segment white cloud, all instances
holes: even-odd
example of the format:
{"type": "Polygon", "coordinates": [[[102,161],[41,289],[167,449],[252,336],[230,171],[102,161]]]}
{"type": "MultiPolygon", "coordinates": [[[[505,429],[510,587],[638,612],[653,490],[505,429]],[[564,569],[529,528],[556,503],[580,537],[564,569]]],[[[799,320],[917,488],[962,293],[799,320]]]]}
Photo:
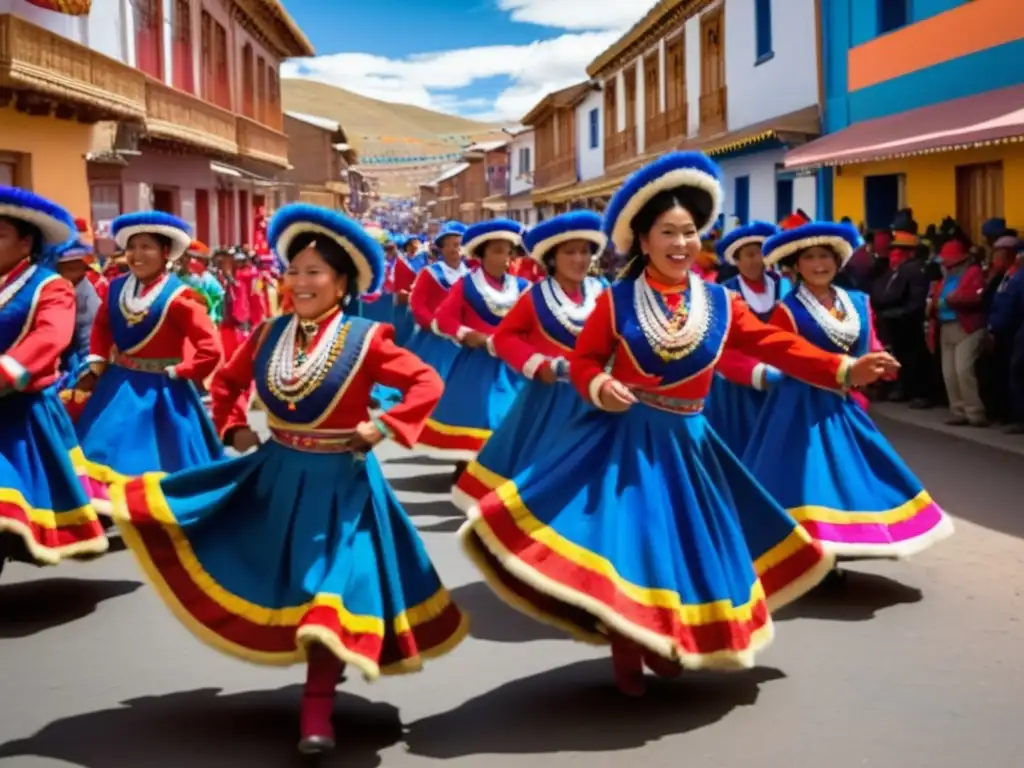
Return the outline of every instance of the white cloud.
{"type": "Polygon", "coordinates": [[[511,19],[516,22],[530,23],[568,30],[585,30],[624,31],[641,18],[652,5],[650,1],[643,3],[632,0],[496,0],[499,9],[510,13],[511,19]]]}
{"type": "Polygon", "coordinates": [[[303,77],[342,87],[364,96],[472,117],[480,120],[514,122],[524,115],[543,95],[586,78],[585,67],[645,13],[651,3],[646,1],[640,8],[626,0],[497,0],[500,9],[509,12],[512,21],[537,23],[574,31],[527,45],[484,46],[424,54],[415,54],[403,59],[392,59],[364,53],[342,53],[286,62],[281,69],[284,77],[303,77]],[[450,93],[494,76],[508,76],[511,84],[492,101],[450,93]]]}

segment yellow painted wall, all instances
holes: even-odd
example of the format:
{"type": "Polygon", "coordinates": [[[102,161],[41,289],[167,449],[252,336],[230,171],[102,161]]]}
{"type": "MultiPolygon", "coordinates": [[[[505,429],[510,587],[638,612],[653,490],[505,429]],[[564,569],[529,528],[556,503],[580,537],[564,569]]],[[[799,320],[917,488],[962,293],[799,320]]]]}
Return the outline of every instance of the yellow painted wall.
{"type": "Polygon", "coordinates": [[[1024,186],[1024,142],[1006,145],[928,155],[897,160],[843,166],[834,177],[833,202],[835,219],[848,215],[854,222],[865,221],[865,205],[863,180],[866,176],[904,173],[906,177],[906,205],[913,209],[915,219],[923,226],[933,223],[938,224],[944,216],[956,216],[956,166],[1003,161],[1004,215],[1009,225],[1024,229],[1024,186]]]}
{"type": "Polygon", "coordinates": [[[72,120],[62,120],[52,117],[35,117],[26,115],[9,107],[0,109],[0,150],[30,155],[30,190],[64,206],[76,217],[90,218],[90,199],[87,179],[86,156],[92,142],[92,127],[72,120]]]}

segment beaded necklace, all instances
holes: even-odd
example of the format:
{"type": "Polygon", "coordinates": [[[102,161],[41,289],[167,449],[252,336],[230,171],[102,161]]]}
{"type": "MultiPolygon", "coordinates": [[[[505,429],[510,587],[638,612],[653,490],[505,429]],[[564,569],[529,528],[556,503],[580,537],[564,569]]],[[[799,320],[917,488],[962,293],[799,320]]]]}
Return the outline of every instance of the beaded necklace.
{"type": "Polygon", "coordinates": [[[595,306],[600,291],[587,290],[587,280],[580,286],[583,294],[583,302],[579,305],[569,297],[559,283],[553,278],[547,278],[540,283],[539,288],[542,298],[556,320],[565,329],[574,336],[578,335],[595,306]]]}
{"type": "Polygon", "coordinates": [[[504,317],[515,303],[519,296],[519,287],[516,279],[507,274],[503,276],[501,289],[496,288],[489,282],[482,268],[471,273],[470,278],[487,307],[489,311],[497,317],[504,317]]]}
{"type": "Polygon", "coordinates": [[[318,324],[312,321],[302,321],[293,315],[276,343],[269,362],[266,381],[270,393],[279,400],[286,403],[289,411],[296,411],[296,404],[317,389],[326,377],[341,351],[350,326],[345,320],[343,313],[339,311],[330,321],[321,338],[309,352],[297,345],[299,331],[309,340],[316,331],[318,324]]]}
{"type": "Polygon", "coordinates": [[[689,308],[683,300],[674,311],[669,309],[663,298],[650,284],[645,274],[634,281],[634,307],[640,327],[651,349],[665,362],[677,361],[687,356],[700,345],[707,333],[712,318],[705,284],[698,276],[691,272],[689,276],[689,308]]]}
{"type": "Polygon", "coordinates": [[[119,299],[119,307],[128,325],[133,326],[139,324],[145,319],[153,305],[162,292],[163,288],[170,276],[168,272],[162,275],[152,287],[142,295],[138,295],[144,287],[132,272],[127,277],[121,291],[119,299]]]}
{"type": "Polygon", "coordinates": [[[822,329],[831,342],[844,351],[848,351],[859,339],[861,332],[861,321],[849,295],[845,290],[837,286],[832,286],[833,300],[833,309],[826,308],[810,291],[804,283],[800,283],[796,293],[796,297],[822,329]]]}

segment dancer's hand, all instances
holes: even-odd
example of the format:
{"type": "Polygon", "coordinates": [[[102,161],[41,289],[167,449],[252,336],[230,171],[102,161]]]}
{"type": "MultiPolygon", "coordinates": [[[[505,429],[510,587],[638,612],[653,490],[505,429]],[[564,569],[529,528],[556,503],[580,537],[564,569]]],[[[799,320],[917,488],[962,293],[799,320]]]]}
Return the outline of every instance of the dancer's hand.
{"type": "Polygon", "coordinates": [[[862,387],[871,384],[884,377],[896,375],[900,368],[900,364],[887,352],[872,352],[861,357],[854,362],[849,372],[849,383],[851,387],[862,387]]]}
{"type": "Polygon", "coordinates": [[[599,397],[603,410],[613,412],[624,412],[638,401],[630,390],[620,381],[614,379],[610,379],[601,386],[599,397]]]}
{"type": "Polygon", "coordinates": [[[466,347],[475,349],[484,347],[486,345],[488,336],[478,331],[469,331],[462,338],[461,343],[466,347]]]}
{"type": "Polygon", "coordinates": [[[385,436],[377,426],[371,421],[366,421],[359,423],[355,428],[354,435],[350,445],[358,451],[368,451],[381,442],[385,436]]]}
{"type": "Polygon", "coordinates": [[[534,378],[547,385],[551,385],[557,383],[558,377],[551,363],[547,362],[538,367],[534,378]]]}
{"type": "Polygon", "coordinates": [[[231,438],[231,447],[239,453],[245,453],[253,448],[259,447],[261,443],[259,438],[255,431],[248,427],[241,427],[233,431],[231,438]]]}

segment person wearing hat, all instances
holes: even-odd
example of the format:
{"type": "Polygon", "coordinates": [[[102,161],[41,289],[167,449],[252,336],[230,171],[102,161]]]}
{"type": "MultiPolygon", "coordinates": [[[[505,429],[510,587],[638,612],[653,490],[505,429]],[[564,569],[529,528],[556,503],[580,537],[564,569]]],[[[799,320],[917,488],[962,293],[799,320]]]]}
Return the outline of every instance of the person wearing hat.
{"type": "Polygon", "coordinates": [[[419,671],[426,659],[446,654],[466,636],[467,622],[441,583],[418,534],[383,475],[372,448],[386,438],[411,448],[444,387],[435,373],[412,354],[394,345],[392,327],[347,314],[352,299],[380,288],[384,275],[383,250],[356,222],[336,212],[302,203],[282,207],[269,222],[268,239],[287,266],[286,278],[294,301],[294,313],[267,321],[213,378],[213,417],[223,441],[243,456],[166,476],[154,472],[114,487],[114,514],[126,542],[175,616],[200,640],[229,655],[258,664],[280,666],[306,663],[306,680],[301,702],[299,751],[322,753],[335,745],[331,722],[336,688],[347,665],[368,678],[419,671]],[[377,381],[403,390],[404,402],[378,416],[370,411],[371,390],[377,381]],[[252,387],[267,413],[271,439],[262,445],[246,420],[252,387]]]}
{"type": "MultiPolygon", "coordinates": [[[[788,379],[773,387],[742,459],[766,490],[830,553],[842,558],[900,558],[918,554],[952,533],[953,525],[861,407],[843,387],[826,388],[788,379]]],[[[837,287],[834,279],[861,241],[852,225],[816,222],[778,234],[764,243],[765,261],[772,265],[789,262],[797,276],[797,286],[776,309],[770,323],[799,334],[826,352],[860,357],[879,344],[874,337],[870,303],[866,294],[837,287]]]]}
{"type": "MultiPolygon", "coordinates": [[[[752,358],[738,355],[727,355],[718,363],[705,404],[704,414],[715,431],[737,456],[742,455],[766,399],[768,388],[782,377],[779,371],[752,358]]],[[[735,228],[716,244],[717,253],[723,263],[737,269],[737,274],[720,283],[728,290],[740,296],[750,310],[763,322],[770,317],[777,303],[791,288],[789,280],[765,268],[762,250],[763,242],[779,230],[776,226],[762,221],[735,228]]]]}
{"type": "Polygon", "coordinates": [[[452,492],[454,504],[467,514],[491,490],[539,462],[540,456],[576,417],[593,410],[589,403],[581,399],[568,381],[569,359],[577,337],[605,286],[598,278],[588,276],[590,264],[607,245],[599,214],[579,209],[534,225],[524,236],[525,248],[549,276],[523,294],[498,327],[492,339],[496,355],[528,380],[512,407],[475,459],[458,478],[452,492]]]}
{"type": "Polygon", "coordinates": [[[42,263],[44,250],[61,246],[76,236],[73,218],[66,210],[46,199],[19,188],[0,186],[0,570],[7,558],[42,565],[55,565],[65,558],[97,556],[107,551],[109,542],[79,478],[86,468],[70,420],[54,390],[61,355],[72,341],[75,328],[76,301],[73,287],[42,263]]]}
{"type": "Polygon", "coordinates": [[[77,379],[79,368],[89,356],[90,339],[94,321],[102,303],[101,299],[93,285],[86,277],[91,270],[87,260],[92,257],[92,248],[80,240],[72,240],[57,249],[56,271],[74,287],[76,305],[75,330],[72,342],[61,357],[61,370],[64,374],[56,387],[62,392],[77,379]]]}
{"type": "Polygon", "coordinates": [[[521,375],[495,355],[492,338],[499,324],[529,285],[528,281],[507,274],[514,248],[522,243],[522,225],[507,219],[494,219],[468,226],[462,240],[465,253],[478,259],[481,266],[454,284],[435,313],[433,328],[459,344],[461,348],[447,375],[445,393],[421,434],[418,448],[429,455],[456,462],[456,477],[476,455],[504,418],[525,382],[521,375]]]}
{"type": "Polygon", "coordinates": [[[441,255],[440,259],[421,270],[414,283],[409,302],[409,307],[417,327],[407,347],[434,369],[445,380],[460,348],[456,343],[436,330],[436,312],[448,295],[453,285],[460,281],[469,271],[462,256],[462,240],[467,228],[459,222],[448,222],[439,230],[432,244],[441,255]]]}
{"type": "Polygon", "coordinates": [[[980,393],[976,367],[986,336],[986,319],[982,304],[986,278],[982,268],[972,257],[963,237],[953,236],[942,245],[938,255],[943,277],[932,284],[926,309],[928,345],[932,350],[939,349],[943,379],[948,397],[950,415],[946,422],[949,426],[965,426],[986,427],[990,424],[980,393]]]}
{"type": "Polygon", "coordinates": [[[222,287],[223,301],[219,329],[219,336],[225,360],[229,360],[248,337],[252,328],[252,306],[253,288],[245,269],[247,259],[244,253],[233,247],[217,249],[213,255],[213,263],[216,271],[215,276],[222,287]]]}
{"type": "Polygon", "coordinates": [[[415,323],[409,304],[412,288],[419,273],[426,266],[427,256],[419,251],[420,244],[417,238],[403,237],[396,243],[397,251],[393,277],[394,307],[394,316],[393,320],[396,342],[401,346],[408,345],[415,329],[415,323]]]}
{"type": "Polygon", "coordinates": [[[992,295],[987,325],[989,357],[991,368],[991,401],[995,418],[1006,425],[1005,431],[1012,434],[1024,434],[1024,242],[1015,235],[1004,235],[994,243],[991,271],[998,283],[992,295]]]}
{"type": "Polygon", "coordinates": [[[204,302],[211,321],[216,325],[221,322],[223,315],[224,291],[220,283],[210,270],[210,249],[202,242],[193,240],[185,254],[181,257],[176,271],[180,279],[194,291],[204,302]]]}
{"type": "Polygon", "coordinates": [[[878,326],[878,336],[901,364],[900,374],[888,398],[892,402],[921,401],[926,399],[929,375],[928,354],[923,331],[929,284],[924,262],[917,257],[920,246],[916,223],[903,217],[902,229],[893,229],[889,244],[887,270],[872,282],[871,303],[878,326]]]}
{"type": "Polygon", "coordinates": [[[175,216],[152,210],[121,215],[112,222],[112,236],[126,252],[130,273],[112,282],[108,299],[97,314],[90,343],[89,370],[76,382],[76,390],[92,393],[75,425],[87,462],[86,471],[94,505],[103,512],[109,510],[109,486],[117,480],[151,471],[173,472],[187,467],[204,465],[222,457],[223,449],[195,388],[211,375],[223,358],[220,343],[204,304],[172,270],[192,242],[189,224],[175,216]]]}
{"type": "Polygon", "coordinates": [[[742,669],[751,667],[772,638],[771,610],[803,594],[830,572],[832,559],[762,488],[709,427],[701,411],[718,358],[734,349],[822,387],[838,388],[870,383],[895,364],[885,353],[858,358],[823,352],[796,335],[763,325],[739,298],[692,272],[704,234],[716,220],[724,196],[719,169],[712,160],[697,152],[670,152],[631,175],[614,196],[605,213],[604,229],[617,249],[631,258],[625,276],[600,296],[569,357],[569,375],[576,390],[599,410],[569,424],[543,457],[543,472],[531,467],[481,498],[460,533],[461,541],[496,593],[511,605],[588,643],[610,644],[616,684],[627,696],[644,693],[644,664],[663,676],[675,676],[684,668],[742,669]]]}
{"type": "Polygon", "coordinates": [[[517,249],[510,265],[509,274],[518,277],[522,277],[532,284],[537,283],[545,279],[548,275],[544,268],[528,251],[525,247],[517,249]]]}

